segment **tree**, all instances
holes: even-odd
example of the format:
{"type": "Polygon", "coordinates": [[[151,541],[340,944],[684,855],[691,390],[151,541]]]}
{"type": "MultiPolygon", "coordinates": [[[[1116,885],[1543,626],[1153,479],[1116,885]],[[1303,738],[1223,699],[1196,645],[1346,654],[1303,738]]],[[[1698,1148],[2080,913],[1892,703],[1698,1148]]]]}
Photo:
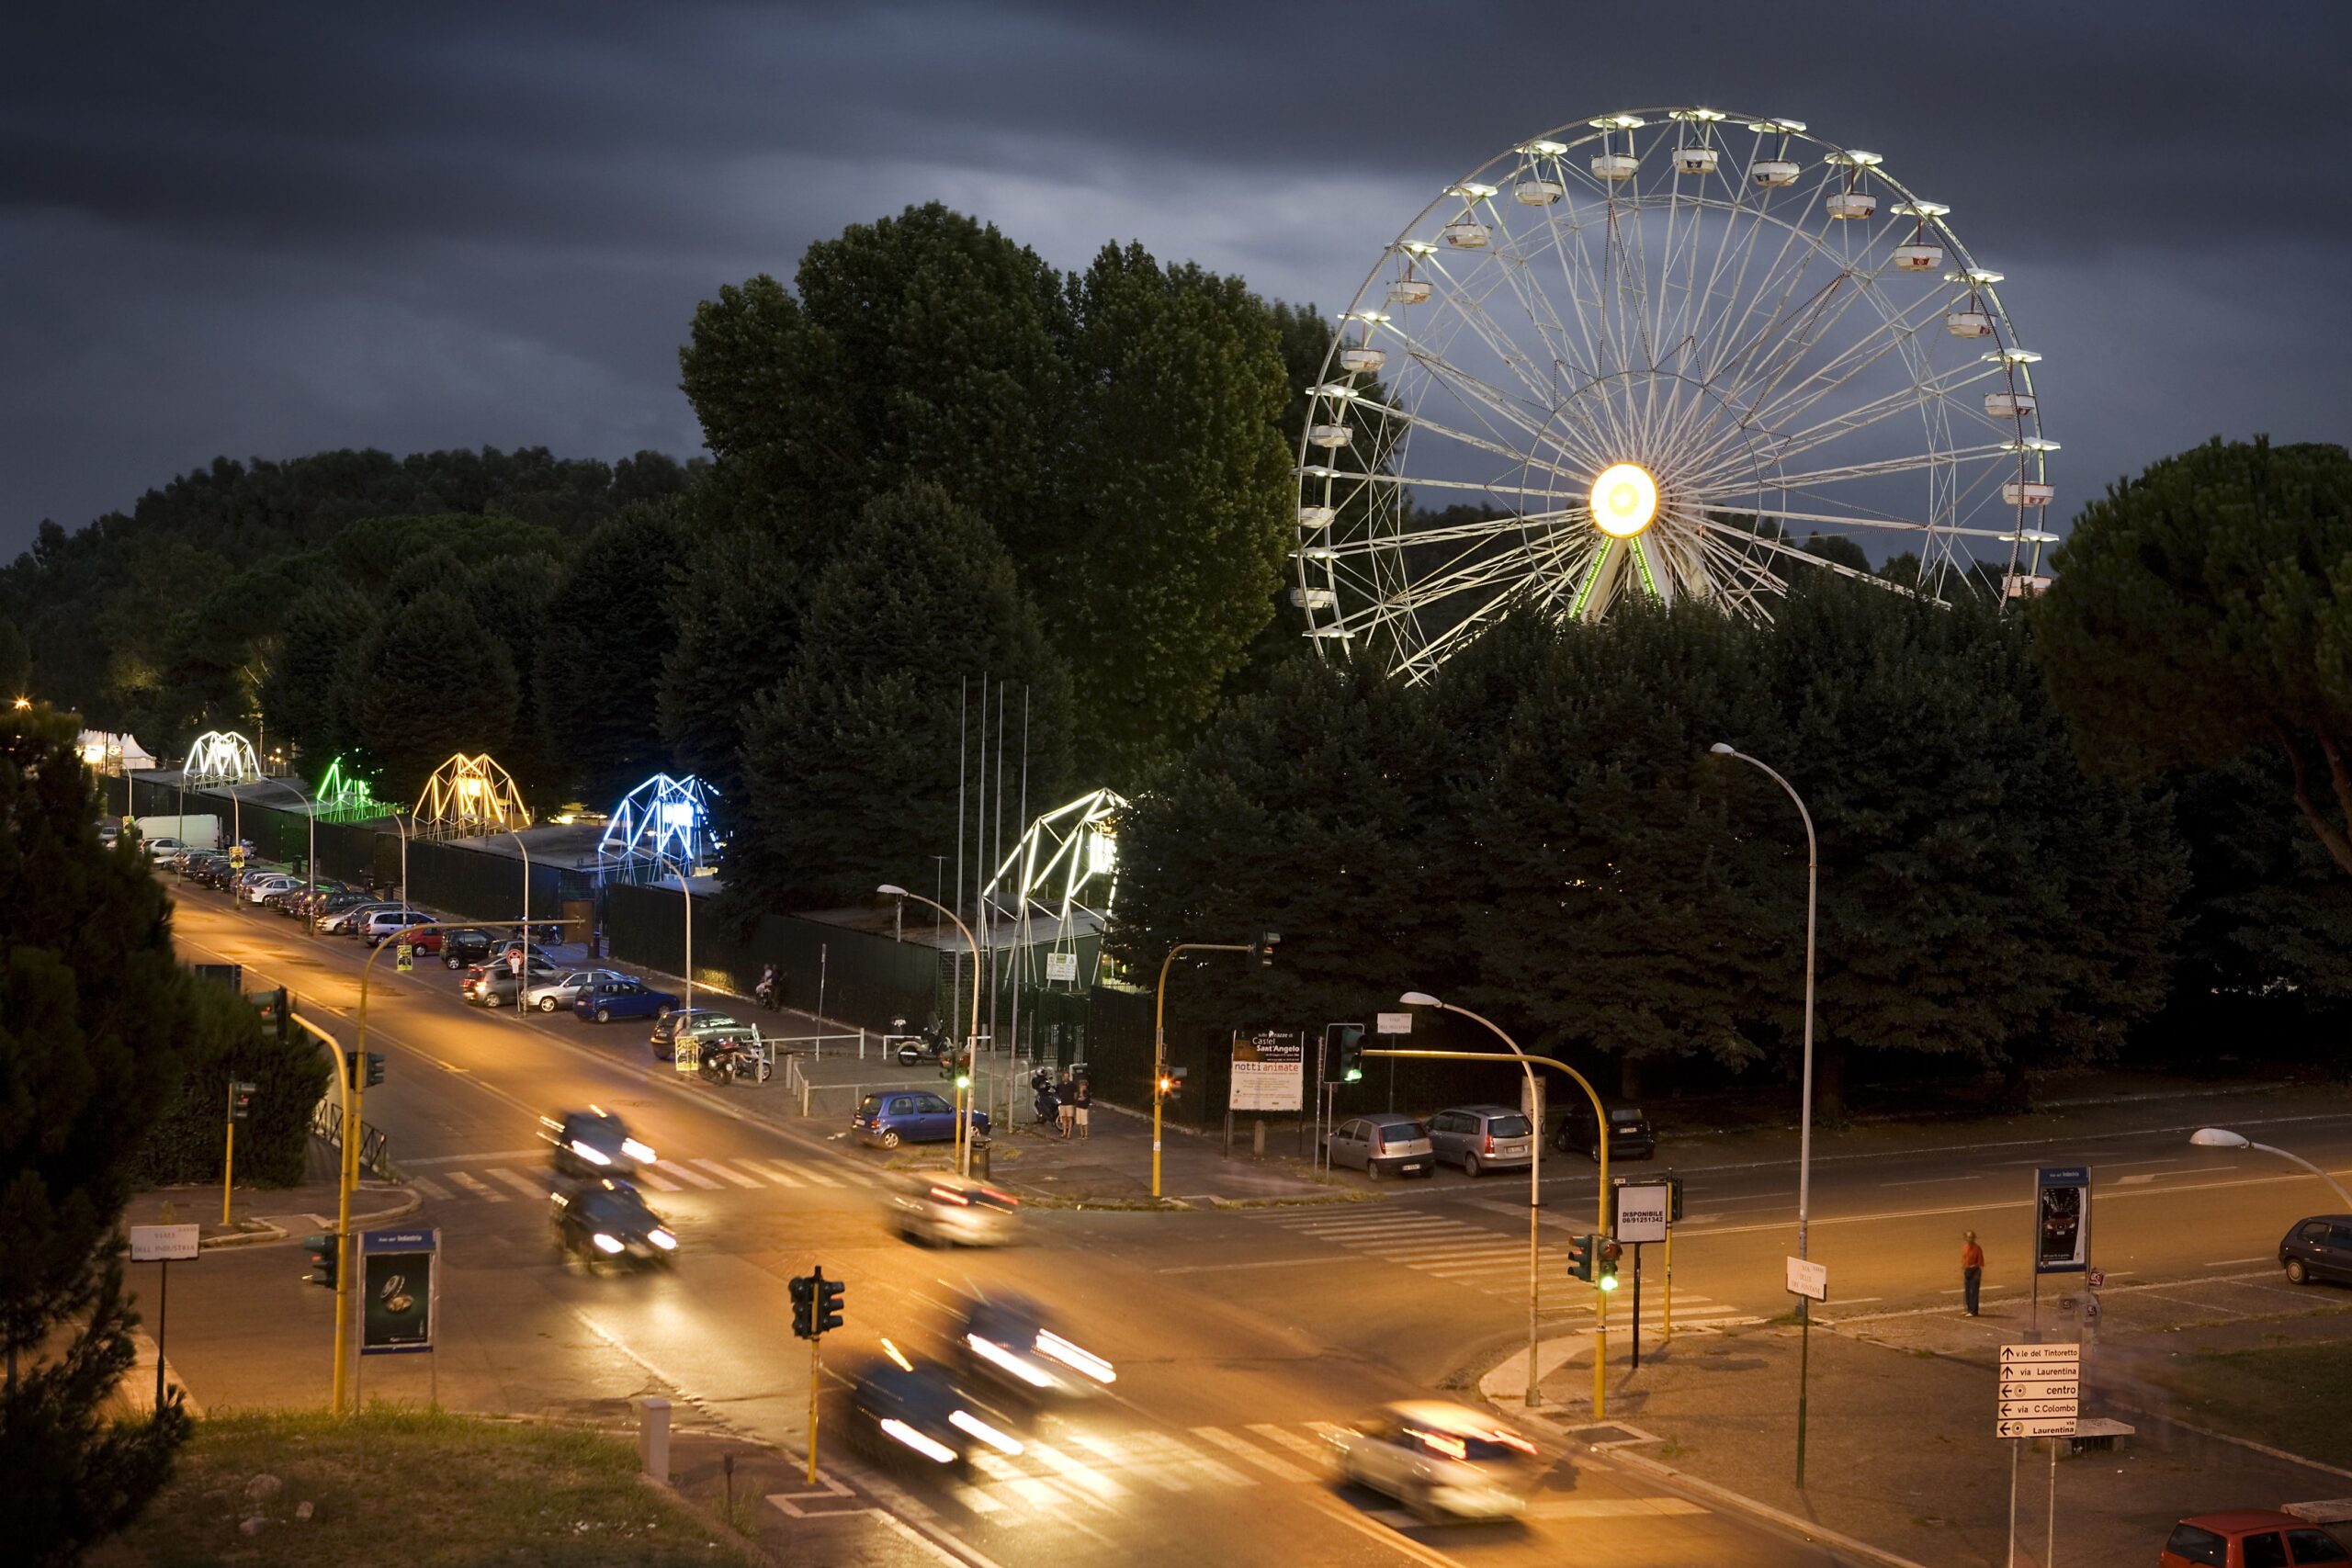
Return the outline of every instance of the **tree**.
{"type": "Polygon", "coordinates": [[[13,621],[0,617],[0,703],[12,703],[16,696],[28,692],[31,677],[31,658],[29,647],[13,621]]]}
{"type": "Polygon", "coordinates": [[[485,628],[463,599],[448,589],[434,589],[392,612],[368,642],[362,665],[369,674],[356,707],[367,765],[389,797],[401,797],[421,790],[427,776],[454,752],[496,751],[513,738],[518,705],[518,680],[504,645],[485,628]]]}
{"type": "Polygon", "coordinates": [[[752,705],[743,747],[747,829],[731,852],[732,883],[752,910],[864,899],[878,883],[906,875],[911,856],[954,840],[959,682],[983,673],[1029,694],[1030,779],[1036,798],[1055,799],[1067,773],[1071,718],[1069,686],[1007,554],[983,521],[934,486],[918,484],[873,501],[813,592],[797,665],[783,685],[752,705]]]}
{"type": "Polygon", "coordinates": [[[108,1420],[106,1407],[134,1357],[130,1334],[137,1320],[123,1294],[121,1216],[166,1083],[175,1077],[184,1043],[204,1025],[172,950],[165,897],[130,843],[102,850],[94,836],[99,800],[76,754],[74,721],[43,706],[0,715],[0,928],[9,938],[0,954],[0,1343],[5,1343],[6,1382],[0,1395],[0,1491],[19,1562],[71,1564],[85,1546],[130,1520],[163,1483],[189,1422],[175,1402],[144,1421],[108,1420]]]}
{"type": "Polygon", "coordinates": [[[334,757],[358,743],[354,714],[364,670],[360,658],[381,622],[371,601],[339,582],[330,582],[300,596],[287,610],[276,654],[260,689],[260,708],[268,728],[289,741],[313,780],[334,757]]]}
{"type": "Polygon", "coordinates": [[[657,699],[664,660],[675,637],[667,608],[680,545],[677,524],[668,511],[640,508],[596,529],[567,567],[553,596],[559,612],[549,616],[535,649],[534,693],[563,786],[602,809],[654,772],[668,770],[668,756],[661,742],[657,699]]]}
{"type": "Polygon", "coordinates": [[[1107,247],[1069,288],[1075,404],[1069,455],[1056,468],[1061,504],[1038,519],[1015,519],[1006,532],[1070,671],[1086,723],[1081,748],[1091,774],[1125,788],[1182,745],[1206,716],[1267,619],[1281,565],[1295,539],[1292,464],[1275,423],[1289,399],[1280,346],[1265,308],[1234,281],[1189,266],[1162,269],[1140,246],[1107,247]]]}
{"type": "Polygon", "coordinates": [[[722,830],[731,839],[743,799],[741,751],[749,710],[759,695],[781,684],[795,666],[812,571],[772,529],[721,524],[715,532],[693,533],[683,579],[658,624],[665,649],[656,699],[661,736],[677,767],[702,778],[719,793],[713,811],[722,830]]]}
{"type": "Polygon", "coordinates": [[[2167,767],[2209,768],[2262,750],[2279,756],[2290,770],[2294,807],[2339,870],[2352,876],[2352,456],[2335,445],[2273,446],[2260,437],[2251,444],[2214,442],[2158,462],[2088,506],[2052,558],[2053,584],[2034,606],[2038,655],[2088,755],[2104,770],[2143,778],[2167,767]]]}

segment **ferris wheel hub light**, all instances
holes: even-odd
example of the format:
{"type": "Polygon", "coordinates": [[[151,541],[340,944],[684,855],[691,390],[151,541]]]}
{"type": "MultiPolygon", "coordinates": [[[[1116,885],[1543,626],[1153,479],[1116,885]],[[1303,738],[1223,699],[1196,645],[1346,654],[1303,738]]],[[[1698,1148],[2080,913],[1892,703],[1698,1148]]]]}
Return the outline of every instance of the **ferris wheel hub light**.
{"type": "Polygon", "coordinates": [[[1613,537],[1625,538],[1638,535],[1651,524],[1657,513],[1657,491],[1651,474],[1636,464],[1617,464],[1604,470],[1594,482],[1589,499],[1595,525],[1613,537]]]}

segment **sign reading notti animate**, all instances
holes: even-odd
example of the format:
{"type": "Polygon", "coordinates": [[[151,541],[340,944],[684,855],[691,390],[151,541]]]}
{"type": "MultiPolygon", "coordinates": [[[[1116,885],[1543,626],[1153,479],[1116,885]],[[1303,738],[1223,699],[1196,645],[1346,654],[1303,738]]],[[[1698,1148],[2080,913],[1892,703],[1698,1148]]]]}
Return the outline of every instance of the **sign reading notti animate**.
{"type": "Polygon", "coordinates": [[[1261,1032],[1248,1035],[1237,1031],[1233,1036],[1228,1109],[1235,1111],[1297,1111],[1303,1108],[1304,1059],[1303,1038],[1298,1032],[1261,1032]]]}

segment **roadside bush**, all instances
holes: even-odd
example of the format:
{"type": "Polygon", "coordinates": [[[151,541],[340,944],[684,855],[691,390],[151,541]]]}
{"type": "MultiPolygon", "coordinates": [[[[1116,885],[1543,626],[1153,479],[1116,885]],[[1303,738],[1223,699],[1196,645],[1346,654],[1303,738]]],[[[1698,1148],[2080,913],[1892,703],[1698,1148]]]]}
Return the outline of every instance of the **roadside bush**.
{"type": "Polygon", "coordinates": [[[234,1179],[253,1186],[291,1186],[302,1179],[311,1112],[328,1086],[331,1069],[326,1055],[310,1037],[295,1031],[283,1043],[264,1025],[258,1011],[235,990],[213,983],[197,983],[192,1006],[198,1027],[181,1055],[186,1067],[170,1090],[164,1113],[144,1146],[138,1168],[142,1180],[160,1185],[218,1180],[221,1175],[229,1082],[233,1078],[257,1085],[247,1120],[237,1125],[234,1179]]]}

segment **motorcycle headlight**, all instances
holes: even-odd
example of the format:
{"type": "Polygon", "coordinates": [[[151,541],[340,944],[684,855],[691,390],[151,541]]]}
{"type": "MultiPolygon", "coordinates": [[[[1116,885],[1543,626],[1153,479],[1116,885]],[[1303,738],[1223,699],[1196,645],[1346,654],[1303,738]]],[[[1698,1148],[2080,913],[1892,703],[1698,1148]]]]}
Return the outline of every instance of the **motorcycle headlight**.
{"type": "Polygon", "coordinates": [[[656,1150],[634,1138],[625,1139],[621,1146],[623,1154],[637,1162],[646,1164],[653,1163],[656,1159],[656,1150]]]}
{"type": "Polygon", "coordinates": [[[570,1148],[578,1156],[594,1165],[604,1166],[611,1164],[609,1157],[599,1150],[581,1140],[575,1139],[571,1142],[570,1148]]]}
{"type": "Polygon", "coordinates": [[[673,1251],[677,1246],[677,1239],[665,1229],[656,1228],[649,1233],[648,1239],[656,1247],[665,1251],[673,1251]]]}
{"type": "Polygon", "coordinates": [[[616,1237],[606,1233],[595,1233],[593,1237],[594,1245],[600,1250],[608,1255],[617,1255],[625,1250],[625,1244],[616,1237]]]}

